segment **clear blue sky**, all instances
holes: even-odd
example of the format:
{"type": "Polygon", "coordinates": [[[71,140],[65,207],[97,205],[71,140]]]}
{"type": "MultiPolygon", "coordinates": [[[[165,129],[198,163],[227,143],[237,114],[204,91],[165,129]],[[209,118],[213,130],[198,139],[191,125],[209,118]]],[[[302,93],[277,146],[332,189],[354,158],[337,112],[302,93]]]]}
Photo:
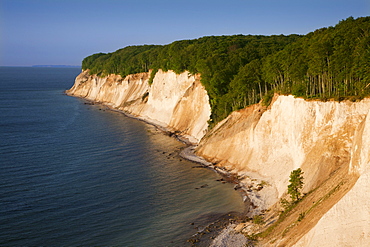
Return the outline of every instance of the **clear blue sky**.
{"type": "Polygon", "coordinates": [[[370,0],[192,0],[0,0],[0,66],[59,65],[80,65],[83,58],[96,52],[112,52],[120,48],[130,45],[153,44],[167,44],[176,40],[189,39],[212,35],[253,34],[269,35],[274,34],[305,34],[321,27],[333,26],[341,20],[350,16],[357,17],[370,15],[370,0]]]}

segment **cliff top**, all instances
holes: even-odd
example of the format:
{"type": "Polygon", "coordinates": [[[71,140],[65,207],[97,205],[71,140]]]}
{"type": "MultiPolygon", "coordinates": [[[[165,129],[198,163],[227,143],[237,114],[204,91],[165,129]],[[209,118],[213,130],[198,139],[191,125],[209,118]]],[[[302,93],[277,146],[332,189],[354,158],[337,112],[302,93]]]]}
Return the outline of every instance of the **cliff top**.
{"type": "Polygon", "coordinates": [[[140,72],[146,72],[153,68],[154,73],[159,68],[165,71],[172,70],[178,73],[186,70],[194,74],[199,72],[202,77],[201,81],[209,94],[212,111],[212,119],[215,123],[225,118],[231,111],[244,108],[261,100],[268,102],[274,92],[289,94],[306,98],[317,98],[324,100],[332,98],[338,100],[349,98],[354,101],[358,100],[370,94],[370,21],[370,17],[363,17],[356,19],[351,17],[339,22],[336,26],[318,29],[306,35],[291,35],[255,36],[251,35],[213,36],[190,40],[177,41],[167,45],[153,45],[131,46],[107,54],[101,53],[95,54],[85,58],[82,64],[82,69],[90,69],[92,74],[103,75],[112,74],[119,74],[123,76],[140,72]]]}

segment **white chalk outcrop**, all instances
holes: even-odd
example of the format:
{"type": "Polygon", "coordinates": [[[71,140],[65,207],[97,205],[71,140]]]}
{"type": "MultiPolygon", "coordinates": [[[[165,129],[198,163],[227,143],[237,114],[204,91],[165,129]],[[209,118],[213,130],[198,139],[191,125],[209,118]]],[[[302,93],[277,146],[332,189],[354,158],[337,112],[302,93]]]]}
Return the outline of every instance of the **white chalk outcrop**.
{"type": "Polygon", "coordinates": [[[177,74],[172,71],[165,72],[160,70],[156,73],[151,86],[148,82],[150,73],[141,73],[130,75],[124,78],[118,75],[111,75],[103,77],[99,77],[95,75],[89,75],[89,71],[84,71],[76,78],[75,83],[71,89],[67,91],[67,94],[84,98],[96,102],[102,103],[116,109],[121,110],[134,116],[176,132],[186,137],[192,142],[197,143],[206,133],[211,112],[208,95],[201,83],[199,75],[193,75],[187,72],[177,74]]]}

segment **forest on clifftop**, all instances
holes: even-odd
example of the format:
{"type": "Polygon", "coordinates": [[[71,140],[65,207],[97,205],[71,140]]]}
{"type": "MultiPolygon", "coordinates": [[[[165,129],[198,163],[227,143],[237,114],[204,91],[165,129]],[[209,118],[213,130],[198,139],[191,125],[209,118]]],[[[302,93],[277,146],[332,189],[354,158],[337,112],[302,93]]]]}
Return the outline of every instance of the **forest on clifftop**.
{"type": "Polygon", "coordinates": [[[172,70],[178,73],[186,71],[201,74],[201,81],[210,96],[210,102],[212,109],[212,122],[216,123],[224,118],[231,112],[259,102],[263,100],[267,105],[274,92],[282,94],[290,94],[308,99],[337,100],[349,99],[355,101],[370,95],[370,17],[361,17],[356,19],[349,17],[333,27],[322,28],[305,35],[274,35],[270,36],[254,35],[211,36],[196,39],[176,41],[167,45],[152,45],[130,46],[123,48],[111,53],[99,53],[86,57],[82,63],[82,70],[89,69],[91,74],[102,76],[110,74],[119,74],[123,77],[127,75],[152,70],[152,76],[159,68],[165,71],[172,70]]]}

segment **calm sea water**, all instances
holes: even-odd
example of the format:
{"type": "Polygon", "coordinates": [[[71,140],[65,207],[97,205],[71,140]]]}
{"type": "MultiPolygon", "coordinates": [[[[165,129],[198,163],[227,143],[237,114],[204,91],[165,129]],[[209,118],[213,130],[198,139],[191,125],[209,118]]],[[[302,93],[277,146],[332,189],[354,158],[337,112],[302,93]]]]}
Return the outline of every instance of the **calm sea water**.
{"type": "Polygon", "coordinates": [[[188,238],[197,231],[196,227],[210,223],[213,215],[233,211],[243,211],[243,206],[240,195],[232,189],[232,185],[217,182],[218,175],[209,170],[192,168],[195,164],[180,158],[176,153],[184,146],[175,140],[158,132],[151,126],[137,120],[128,118],[120,113],[107,110],[102,106],[84,104],[84,100],[64,95],[64,90],[71,87],[80,69],[58,68],[20,68],[0,67],[0,246],[184,246],[188,238]]]}

